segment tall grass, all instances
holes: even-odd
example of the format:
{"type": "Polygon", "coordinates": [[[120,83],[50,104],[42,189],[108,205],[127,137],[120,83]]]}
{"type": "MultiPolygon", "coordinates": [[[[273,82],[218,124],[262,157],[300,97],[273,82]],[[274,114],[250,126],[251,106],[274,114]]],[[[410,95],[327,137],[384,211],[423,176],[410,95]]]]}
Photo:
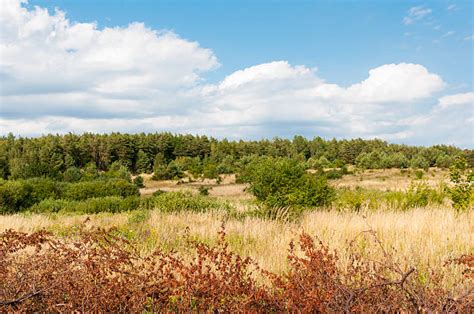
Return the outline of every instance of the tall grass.
{"type": "MultiPolygon", "coordinates": [[[[186,251],[189,247],[185,237],[190,237],[205,243],[212,244],[217,242],[217,232],[225,219],[229,246],[238,253],[255,259],[263,268],[279,273],[287,270],[288,265],[285,253],[291,240],[303,230],[311,236],[317,236],[331,247],[338,250],[340,255],[339,263],[350,263],[344,252],[348,242],[359,234],[355,243],[356,249],[366,256],[379,257],[384,254],[375,247],[367,245],[370,241],[363,232],[371,227],[378,235],[384,245],[397,251],[396,258],[400,264],[407,267],[413,265],[426,272],[431,268],[441,270],[445,261],[461,255],[474,253],[474,212],[456,213],[456,210],[434,207],[409,209],[405,211],[367,211],[359,213],[334,210],[307,212],[296,222],[287,222],[250,217],[239,220],[231,219],[222,211],[213,211],[204,213],[184,211],[169,213],[158,210],[111,214],[107,213],[92,215],[30,214],[26,215],[20,214],[0,216],[0,232],[10,228],[20,231],[30,232],[44,228],[58,234],[66,234],[82,226],[86,228],[103,228],[118,227],[118,232],[131,239],[137,240],[141,243],[140,250],[146,253],[158,247],[168,250],[186,251]]],[[[461,272],[454,269],[440,284],[449,288],[459,277],[461,272]]]]}

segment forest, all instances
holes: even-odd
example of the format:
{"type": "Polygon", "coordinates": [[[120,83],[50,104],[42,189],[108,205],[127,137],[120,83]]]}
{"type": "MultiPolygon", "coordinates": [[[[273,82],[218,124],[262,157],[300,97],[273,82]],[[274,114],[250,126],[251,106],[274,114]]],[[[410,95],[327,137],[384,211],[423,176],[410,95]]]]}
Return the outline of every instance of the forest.
{"type": "Polygon", "coordinates": [[[262,156],[295,158],[309,163],[312,168],[328,168],[352,165],[366,169],[405,168],[417,168],[426,169],[430,167],[449,168],[457,156],[464,156],[473,166],[474,162],[474,151],[446,145],[437,145],[429,147],[390,144],[379,139],[369,140],[358,139],[346,140],[327,140],[317,137],[310,139],[296,135],[292,140],[279,138],[255,141],[230,141],[226,139],[218,140],[211,137],[165,133],[139,134],[95,134],[87,133],[80,135],[70,133],[65,135],[50,135],[34,138],[15,137],[11,134],[0,138],[0,176],[4,179],[23,179],[37,177],[61,178],[65,174],[77,168],[95,167],[98,171],[107,171],[114,162],[118,162],[133,173],[151,173],[156,168],[168,167],[170,171],[178,171],[182,168],[190,167],[194,171],[212,177],[221,174],[234,172],[239,162],[249,156],[262,156]]]}

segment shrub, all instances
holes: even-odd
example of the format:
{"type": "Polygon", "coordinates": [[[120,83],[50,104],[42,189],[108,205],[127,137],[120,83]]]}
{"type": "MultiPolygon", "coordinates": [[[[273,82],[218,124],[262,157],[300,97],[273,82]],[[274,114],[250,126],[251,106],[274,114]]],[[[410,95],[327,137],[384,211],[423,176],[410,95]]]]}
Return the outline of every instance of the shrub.
{"type": "Polygon", "coordinates": [[[168,179],[173,179],[175,180],[183,177],[184,175],[183,171],[182,170],[178,164],[173,161],[169,163],[167,167],[166,174],[168,179]]]}
{"type": "Polygon", "coordinates": [[[300,206],[306,207],[315,206],[323,206],[329,204],[333,195],[333,189],[329,186],[325,177],[320,175],[313,175],[306,172],[304,166],[296,160],[284,158],[275,159],[273,158],[265,158],[252,163],[246,173],[246,178],[250,184],[249,190],[258,200],[271,207],[300,206]]]}
{"type": "Polygon", "coordinates": [[[124,197],[133,196],[138,196],[139,192],[136,185],[125,180],[119,179],[112,179],[108,180],[98,180],[94,181],[82,182],[67,185],[64,191],[62,196],[64,199],[75,200],[84,200],[90,198],[110,196],[120,196],[124,197]]]}
{"type": "Polygon", "coordinates": [[[208,196],[209,195],[209,191],[211,188],[212,187],[204,186],[200,186],[198,190],[200,195],[204,196],[208,196]]]}
{"type": "Polygon", "coordinates": [[[0,187],[0,213],[12,213],[25,210],[34,204],[44,199],[51,198],[59,198],[62,192],[63,184],[57,182],[51,179],[43,178],[35,178],[31,179],[12,181],[5,181],[0,187]]]}
{"type": "Polygon", "coordinates": [[[420,180],[422,179],[424,174],[422,170],[417,170],[416,169],[415,174],[416,179],[420,180]]]}
{"type": "Polygon", "coordinates": [[[217,168],[217,172],[220,174],[230,174],[235,172],[235,162],[234,158],[230,155],[228,155],[218,164],[217,168]]]}
{"type": "Polygon", "coordinates": [[[203,163],[203,173],[202,173],[204,178],[213,179],[214,179],[218,177],[218,169],[216,164],[208,159],[206,159],[203,163]]]}
{"type": "Polygon", "coordinates": [[[212,210],[224,210],[228,211],[233,209],[232,205],[228,202],[198,195],[194,195],[190,192],[167,192],[154,197],[153,198],[153,207],[161,211],[166,212],[193,211],[191,212],[204,212],[212,210]]]}
{"type": "Polygon", "coordinates": [[[432,189],[425,183],[420,183],[416,184],[412,183],[407,191],[385,191],[361,188],[359,187],[353,190],[346,188],[338,189],[332,206],[341,210],[351,210],[358,211],[364,208],[372,210],[377,210],[385,208],[396,210],[405,210],[410,208],[423,207],[432,204],[442,204],[446,196],[444,187],[442,185],[437,189],[432,189]]]}
{"type": "Polygon", "coordinates": [[[142,178],[139,174],[139,176],[137,176],[133,179],[133,183],[139,188],[143,188],[145,186],[144,183],[143,176],[142,178]]]}
{"type": "Polygon", "coordinates": [[[413,157],[410,162],[410,167],[416,169],[425,169],[425,170],[429,168],[429,162],[426,160],[427,159],[420,154],[413,157]]]}
{"type": "Polygon", "coordinates": [[[72,212],[77,210],[77,201],[66,200],[62,199],[53,199],[45,199],[40,202],[33,205],[29,208],[29,211],[37,213],[56,213],[60,211],[72,212]]]}
{"type": "Polygon", "coordinates": [[[345,165],[338,169],[337,168],[324,171],[320,170],[318,174],[326,176],[327,179],[332,180],[341,178],[345,175],[350,173],[349,172],[346,166],[345,165]]]}
{"type": "Polygon", "coordinates": [[[131,182],[131,174],[128,170],[126,166],[124,166],[121,162],[117,161],[115,161],[110,165],[109,170],[102,175],[103,176],[107,178],[114,178],[121,179],[126,181],[131,182]]]}
{"type": "Polygon", "coordinates": [[[34,205],[30,208],[30,211],[41,213],[47,212],[51,213],[62,212],[71,212],[86,213],[90,214],[94,213],[107,212],[115,213],[118,212],[135,210],[141,208],[141,201],[139,197],[130,197],[124,198],[117,196],[108,196],[106,197],[91,198],[81,201],[77,201],[61,199],[46,199],[34,205]]]}
{"type": "MultiPolygon", "coordinates": [[[[286,272],[277,274],[261,269],[253,259],[242,257],[229,249],[224,231],[220,232],[218,243],[212,246],[190,240],[188,254],[166,253],[159,249],[148,255],[141,255],[136,242],[124,239],[117,230],[103,231],[88,231],[79,229],[77,236],[70,239],[60,239],[44,231],[28,234],[8,230],[0,234],[0,276],[5,284],[0,285],[0,312],[59,312],[58,308],[84,312],[142,313],[155,312],[262,312],[277,313],[290,312],[313,313],[375,313],[379,312],[396,313],[400,312],[415,313],[472,313],[472,294],[467,293],[456,295],[436,284],[443,274],[432,270],[425,280],[417,280],[423,275],[413,267],[404,269],[378,239],[368,243],[381,246],[384,253],[381,261],[363,257],[352,245],[348,244],[349,263],[339,263],[337,252],[306,234],[301,234],[297,243],[290,243],[288,256],[289,266],[286,272]],[[258,277],[265,279],[265,285],[258,281],[258,277]]],[[[469,277],[465,276],[454,285],[453,291],[470,283],[469,277]]],[[[449,264],[472,260],[472,256],[465,256],[461,261],[454,260],[449,264]]]]}
{"type": "Polygon", "coordinates": [[[66,169],[66,170],[63,174],[63,180],[66,182],[77,182],[81,180],[82,176],[82,174],[79,168],[75,167],[70,167],[66,169]]]}
{"type": "Polygon", "coordinates": [[[450,179],[454,186],[448,190],[452,201],[453,207],[459,210],[464,210],[470,207],[474,202],[474,173],[473,169],[469,167],[469,165],[466,160],[462,158],[457,158],[450,170],[450,179]]]}

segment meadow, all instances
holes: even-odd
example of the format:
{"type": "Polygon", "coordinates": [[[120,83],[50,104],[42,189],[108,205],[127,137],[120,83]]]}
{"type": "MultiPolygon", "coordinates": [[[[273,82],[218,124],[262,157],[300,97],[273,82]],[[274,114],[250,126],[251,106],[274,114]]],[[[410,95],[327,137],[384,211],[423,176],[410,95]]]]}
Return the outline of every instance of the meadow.
{"type": "Polygon", "coordinates": [[[330,161],[305,159],[300,157],[245,156],[231,162],[224,158],[220,164],[194,158],[166,161],[158,153],[153,172],[134,172],[119,162],[112,163],[104,171],[90,164],[81,168],[70,167],[50,176],[24,176],[0,181],[0,225],[1,243],[0,274],[5,280],[0,285],[0,309],[7,311],[86,311],[149,312],[174,310],[179,311],[295,311],[346,312],[401,311],[468,312],[473,310],[474,213],[473,208],[472,169],[462,158],[447,167],[367,168],[330,161]]]}

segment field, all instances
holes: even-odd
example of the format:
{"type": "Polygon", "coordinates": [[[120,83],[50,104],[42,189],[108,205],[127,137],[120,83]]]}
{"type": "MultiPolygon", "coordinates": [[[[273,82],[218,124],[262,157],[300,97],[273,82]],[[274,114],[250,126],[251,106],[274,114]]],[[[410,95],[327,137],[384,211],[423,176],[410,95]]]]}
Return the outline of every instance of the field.
{"type": "MultiPolygon", "coordinates": [[[[204,198],[229,203],[235,214],[218,208],[198,212],[186,210],[171,212],[158,209],[140,209],[127,212],[89,214],[69,212],[63,213],[26,213],[0,216],[0,232],[11,230],[28,234],[44,230],[66,243],[79,239],[81,235],[99,229],[112,230],[113,235],[130,242],[142,257],[151,256],[158,249],[165,254],[177,254],[185,261],[192,262],[194,258],[190,243],[219,248],[222,227],[225,231],[225,240],[230,251],[244,258],[248,257],[261,269],[279,276],[294,273],[294,266],[288,258],[290,243],[299,239],[302,234],[319,240],[338,256],[334,264],[340,270],[352,269],[355,255],[369,264],[376,261],[391,270],[385,275],[394,280],[399,276],[412,268],[416,270],[410,279],[417,284],[423,283],[432,289],[441,289],[451,296],[461,296],[461,306],[452,309],[469,309],[472,296],[471,262],[449,263],[463,257],[474,255],[474,212],[470,210],[459,212],[452,208],[448,200],[400,210],[382,202],[375,208],[366,202],[356,211],[340,202],[321,209],[307,210],[294,217],[288,214],[291,208],[282,207],[265,215],[248,215],[260,208],[254,196],[248,192],[248,184],[236,183],[235,175],[222,175],[218,183],[215,179],[204,179],[191,182],[182,179],[154,181],[150,175],[143,174],[144,187],[139,190],[142,198],[153,198],[152,194],[159,190],[169,193],[187,191],[192,195],[199,196],[200,187],[207,187],[209,195],[204,198]],[[399,271],[394,272],[394,264],[399,271]]],[[[420,179],[413,170],[386,169],[382,170],[358,170],[330,182],[338,191],[356,191],[362,188],[366,196],[379,193],[405,192],[416,182],[422,182],[434,190],[443,185],[449,185],[449,174],[446,170],[431,168],[420,179]]],[[[250,276],[259,285],[268,285],[268,279],[261,272],[250,276]]],[[[359,309],[380,309],[379,301],[373,301],[375,307],[362,307],[359,309]]],[[[433,298],[433,292],[419,298],[433,298]]],[[[206,309],[197,300],[196,308],[206,309]]],[[[433,303],[424,308],[437,308],[433,303]]],[[[287,305],[282,308],[298,309],[287,305]]],[[[243,304],[237,301],[237,308],[243,304]]],[[[395,302],[408,302],[401,299],[395,302]]]]}

